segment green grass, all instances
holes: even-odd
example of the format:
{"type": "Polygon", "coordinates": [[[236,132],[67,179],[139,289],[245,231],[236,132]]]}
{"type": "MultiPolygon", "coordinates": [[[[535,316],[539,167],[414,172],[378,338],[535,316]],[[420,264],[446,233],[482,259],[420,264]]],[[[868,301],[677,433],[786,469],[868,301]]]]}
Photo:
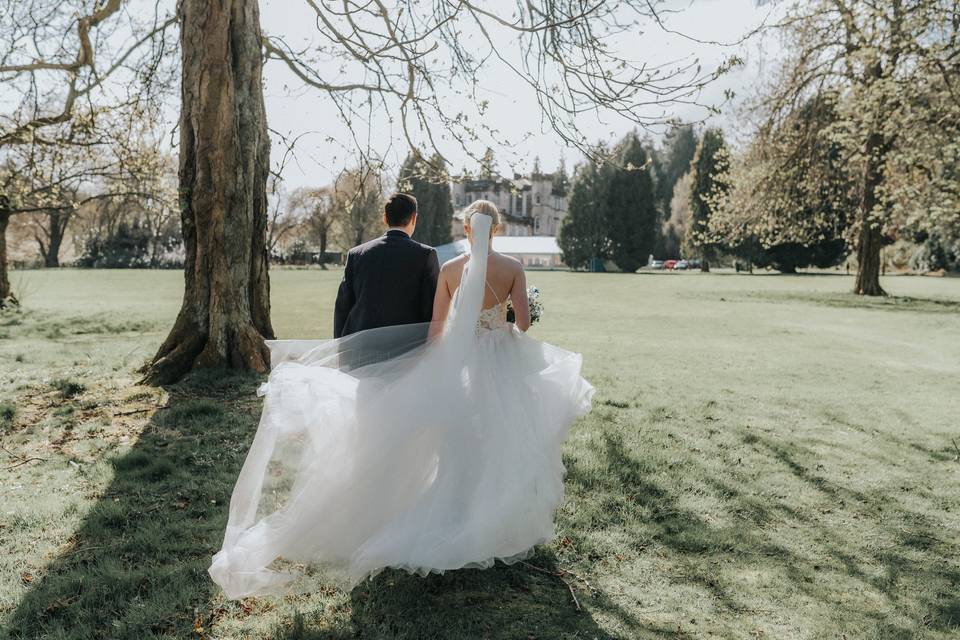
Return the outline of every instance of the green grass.
{"type": "MultiPolygon", "coordinates": [[[[258,420],[257,376],[207,371],[168,389],[135,386],[135,369],[155,350],[179,307],[180,273],[63,270],[17,273],[25,284],[25,312],[0,316],[0,432],[0,483],[0,638],[273,638],[279,640],[338,638],[953,638],[960,632],[960,338],[960,279],[890,277],[883,282],[894,298],[866,301],[846,294],[852,283],[846,276],[686,274],[605,275],[533,272],[528,279],[542,289],[546,313],[533,335],[584,353],[586,377],[599,388],[593,412],[576,424],[565,448],[567,498],[557,514],[557,540],[524,565],[419,578],[390,570],[347,594],[333,589],[283,598],[227,602],[205,575],[211,554],[220,546],[229,494],[258,420]],[[58,380],[81,385],[75,395],[57,391],[58,380]]],[[[280,337],[328,336],[338,272],[280,270],[273,274],[273,321],[280,337]]]]}

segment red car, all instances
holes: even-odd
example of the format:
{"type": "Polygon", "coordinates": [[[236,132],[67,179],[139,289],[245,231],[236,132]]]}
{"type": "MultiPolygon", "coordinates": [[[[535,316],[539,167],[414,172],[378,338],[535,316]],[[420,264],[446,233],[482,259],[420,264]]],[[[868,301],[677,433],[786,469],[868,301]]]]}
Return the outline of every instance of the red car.
{"type": "Polygon", "coordinates": [[[663,265],[664,270],[673,270],[675,267],[678,261],[676,260],[670,259],[672,260],[666,260],[663,265]]]}

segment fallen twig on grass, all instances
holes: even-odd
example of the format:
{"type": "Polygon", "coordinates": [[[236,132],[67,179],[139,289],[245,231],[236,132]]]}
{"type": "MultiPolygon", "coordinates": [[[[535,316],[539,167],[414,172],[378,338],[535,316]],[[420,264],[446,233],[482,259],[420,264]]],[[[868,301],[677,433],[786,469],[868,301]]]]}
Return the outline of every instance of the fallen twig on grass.
{"type": "Polygon", "coordinates": [[[529,568],[548,575],[558,578],[568,589],[574,602],[575,608],[580,612],[582,609],[574,590],[573,585],[564,578],[565,575],[570,575],[584,582],[592,593],[593,589],[586,580],[569,571],[562,569],[558,571],[551,571],[524,561],[520,563],[529,568]]]}
{"type": "Polygon", "coordinates": [[[6,468],[8,471],[33,461],[46,461],[45,458],[34,457],[30,457],[22,460],[6,468]]]}
{"type": "Polygon", "coordinates": [[[117,412],[113,413],[113,417],[123,416],[130,415],[147,412],[153,410],[158,410],[167,409],[169,405],[159,405],[157,406],[152,406],[133,410],[117,412]]]}
{"type": "Polygon", "coordinates": [[[11,451],[4,446],[0,446],[10,457],[19,461],[5,469],[8,471],[33,461],[46,461],[46,458],[32,457],[27,458],[11,451]]]}

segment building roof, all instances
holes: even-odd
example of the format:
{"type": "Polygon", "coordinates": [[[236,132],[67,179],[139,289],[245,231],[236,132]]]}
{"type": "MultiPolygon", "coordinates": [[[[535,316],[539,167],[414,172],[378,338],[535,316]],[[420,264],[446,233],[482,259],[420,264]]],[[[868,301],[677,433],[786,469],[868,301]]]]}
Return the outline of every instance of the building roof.
{"type": "MultiPolygon", "coordinates": [[[[493,240],[493,248],[498,252],[509,255],[560,255],[561,253],[556,237],[550,236],[495,236],[493,240]]],[[[438,254],[441,263],[451,259],[468,251],[469,243],[465,238],[454,242],[436,247],[438,254]]]]}

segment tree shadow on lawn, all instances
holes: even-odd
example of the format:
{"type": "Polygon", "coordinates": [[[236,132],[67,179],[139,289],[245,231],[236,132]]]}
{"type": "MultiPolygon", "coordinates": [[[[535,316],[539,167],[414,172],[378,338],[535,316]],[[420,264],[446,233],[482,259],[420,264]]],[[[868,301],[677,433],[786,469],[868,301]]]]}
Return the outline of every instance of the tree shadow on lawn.
{"type": "MultiPolygon", "coordinates": [[[[557,577],[533,570],[522,564],[507,566],[499,565],[487,570],[467,569],[422,578],[396,570],[389,570],[355,588],[348,596],[349,623],[340,629],[328,629],[324,611],[298,613],[292,622],[283,624],[272,637],[276,640],[337,640],[341,638],[505,638],[541,638],[545,639],[586,638],[608,639],[616,637],[598,627],[587,610],[577,610],[567,586],[557,577]]],[[[552,553],[542,548],[528,563],[550,572],[558,571],[552,553]]]]}
{"type": "MultiPolygon", "coordinates": [[[[273,631],[274,637],[287,639],[364,637],[375,638],[516,638],[613,637],[599,628],[587,611],[577,611],[567,586],[558,576],[553,552],[543,547],[526,565],[498,566],[488,570],[463,570],[423,578],[388,570],[350,592],[258,601],[253,605],[226,601],[206,573],[211,557],[222,541],[230,495],[255,430],[261,406],[254,393],[258,377],[222,371],[193,375],[188,381],[168,388],[170,399],[166,408],[155,413],[131,449],[113,459],[114,477],[70,541],[68,550],[50,564],[10,616],[0,637],[76,639],[204,638],[221,618],[240,625],[258,610],[276,609],[283,623],[273,631]]],[[[262,630],[269,623],[251,618],[250,625],[262,630]]]]}
{"type": "Polygon", "coordinates": [[[222,540],[228,500],[252,433],[255,418],[233,407],[246,396],[253,397],[256,378],[218,371],[169,388],[169,405],[155,413],[129,451],[112,459],[115,476],[69,542],[69,548],[48,566],[8,620],[7,635],[13,638],[105,638],[198,637],[194,630],[197,611],[204,611],[214,588],[206,573],[212,553],[222,540]]]}
{"type": "MultiPolygon", "coordinates": [[[[960,565],[957,561],[957,545],[942,539],[953,534],[949,527],[927,515],[901,506],[881,495],[870,495],[845,487],[810,470],[813,453],[794,443],[784,444],[762,439],[758,442],[788,468],[796,478],[829,498],[842,508],[854,511],[858,520],[867,521],[866,526],[878,529],[885,545],[866,545],[857,542],[857,531],[851,531],[849,536],[840,535],[837,531],[819,525],[815,530],[827,557],[842,565],[846,573],[861,584],[862,588],[872,589],[884,596],[892,608],[903,618],[910,619],[919,628],[955,632],[960,631],[960,565]],[[867,570],[871,567],[881,567],[880,576],[867,570]]],[[[878,617],[877,623],[883,637],[912,638],[917,631],[878,617]]],[[[903,444],[897,438],[890,436],[890,440],[903,444]]],[[[917,447],[918,451],[926,453],[925,448],[917,447]]],[[[905,459],[908,449],[902,447],[905,459]]],[[[924,464],[918,459],[915,464],[924,464]]]]}
{"type": "Polygon", "coordinates": [[[585,515],[586,521],[601,521],[619,509],[632,512],[621,520],[632,538],[641,542],[640,551],[650,545],[662,545],[682,575],[671,576],[671,581],[700,589],[711,596],[719,615],[735,618],[753,614],[759,619],[791,615],[810,632],[839,633],[838,625],[866,624],[883,638],[910,638],[923,628],[949,633],[960,628],[960,573],[956,561],[956,547],[949,544],[933,519],[887,503],[876,510],[876,498],[823,478],[814,471],[816,456],[802,447],[759,438],[750,432],[743,441],[765,451],[773,463],[784,466],[805,490],[821,494],[824,502],[849,511],[859,523],[845,525],[858,530],[838,529],[786,498],[767,495],[769,488],[744,483],[732,475],[713,473],[691,458],[683,461],[683,476],[699,481],[723,501],[724,508],[735,517],[731,524],[718,524],[681,505],[677,488],[656,480],[655,467],[630,450],[620,434],[603,433],[590,447],[605,466],[598,471],[579,465],[576,459],[567,461],[568,484],[580,492],[603,492],[624,497],[601,512],[585,515]],[[764,609],[756,609],[758,597],[716,569],[718,564],[787,577],[782,589],[799,591],[807,600],[818,601],[821,609],[813,608],[807,613],[788,609],[775,589],[762,594],[764,609]],[[816,619],[818,613],[837,608],[839,596],[849,587],[878,594],[900,620],[895,622],[881,611],[850,611],[841,622],[816,619]],[[796,540],[780,540],[764,528],[786,523],[799,532],[796,540]],[[871,528],[884,545],[864,545],[861,528],[871,528]]]}

